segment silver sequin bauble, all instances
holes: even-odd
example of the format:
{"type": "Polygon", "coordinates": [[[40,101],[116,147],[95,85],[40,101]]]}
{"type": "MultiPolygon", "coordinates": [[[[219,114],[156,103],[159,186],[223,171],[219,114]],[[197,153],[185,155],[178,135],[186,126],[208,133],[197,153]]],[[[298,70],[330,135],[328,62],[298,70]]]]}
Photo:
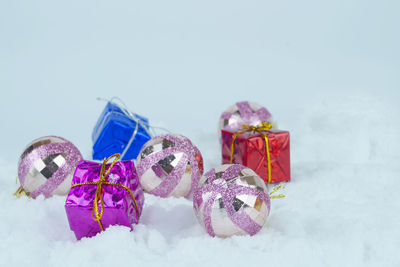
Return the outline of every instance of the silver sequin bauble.
{"type": "Polygon", "coordinates": [[[221,135],[221,129],[237,131],[242,129],[242,126],[245,125],[256,126],[263,122],[272,122],[272,116],[268,110],[264,107],[254,102],[242,101],[243,102],[238,102],[231,106],[223,112],[220,118],[218,125],[218,134],[221,135]]]}
{"type": "Polygon", "coordinates": [[[228,237],[235,235],[253,235],[260,231],[267,219],[270,209],[270,198],[267,192],[267,188],[263,180],[252,170],[241,165],[235,164],[231,165],[227,164],[211,170],[202,176],[198,188],[194,191],[193,198],[193,204],[194,210],[200,223],[211,236],[228,237]]]}
{"type": "Polygon", "coordinates": [[[162,197],[167,197],[171,196],[176,197],[189,196],[197,184],[203,172],[203,160],[200,151],[192,143],[189,139],[181,135],[173,134],[165,134],[167,135],[157,136],[148,141],[142,148],[139,154],[137,164],[137,169],[141,184],[144,190],[148,193],[162,197]]]}
{"type": "Polygon", "coordinates": [[[26,148],[20,157],[18,165],[18,177],[24,192],[34,198],[42,194],[46,197],[54,195],[67,195],[71,186],[72,177],[78,161],[82,160],[81,152],[70,142],[63,138],[55,136],[46,136],[37,139],[28,144],[26,148]]]}

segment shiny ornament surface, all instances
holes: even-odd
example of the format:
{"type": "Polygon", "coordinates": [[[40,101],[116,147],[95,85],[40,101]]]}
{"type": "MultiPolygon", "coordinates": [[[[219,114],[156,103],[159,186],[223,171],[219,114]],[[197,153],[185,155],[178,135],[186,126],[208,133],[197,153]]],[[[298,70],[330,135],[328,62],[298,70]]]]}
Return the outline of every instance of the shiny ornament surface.
{"type": "Polygon", "coordinates": [[[189,196],[198,183],[203,172],[203,161],[201,153],[192,143],[189,139],[181,135],[175,134],[168,134],[157,136],[153,138],[145,144],[139,154],[137,165],[137,171],[140,178],[140,182],[144,190],[149,193],[157,196],[164,197],[174,196],[175,197],[189,196]]]}
{"type": "Polygon", "coordinates": [[[227,237],[235,235],[253,235],[260,231],[264,224],[270,212],[270,198],[267,192],[267,187],[264,182],[255,172],[250,169],[238,164],[227,164],[211,170],[202,176],[198,187],[193,194],[193,208],[200,223],[210,236],[227,237]]]}
{"type": "Polygon", "coordinates": [[[263,122],[272,122],[272,116],[268,110],[260,105],[254,102],[242,101],[243,102],[238,102],[231,106],[224,112],[222,114],[219,121],[218,130],[219,135],[221,135],[221,129],[236,131],[242,129],[242,125],[256,126],[263,122]]]}
{"type": "Polygon", "coordinates": [[[18,165],[18,177],[21,185],[25,193],[33,198],[43,194],[46,198],[55,195],[66,195],[69,191],[74,171],[77,164],[82,158],[81,154],[77,148],[69,141],[63,138],[55,136],[45,136],[31,142],[26,148],[20,157],[18,165]]]}

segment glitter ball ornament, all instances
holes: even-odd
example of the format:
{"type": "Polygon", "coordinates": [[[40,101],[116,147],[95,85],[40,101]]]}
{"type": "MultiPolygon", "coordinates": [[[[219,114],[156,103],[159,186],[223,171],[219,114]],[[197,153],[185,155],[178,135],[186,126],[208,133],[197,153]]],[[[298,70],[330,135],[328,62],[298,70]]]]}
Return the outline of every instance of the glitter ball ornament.
{"type": "Polygon", "coordinates": [[[227,164],[211,170],[201,177],[198,188],[193,192],[193,206],[197,217],[199,221],[205,228],[209,235],[221,237],[229,237],[235,235],[253,235],[260,231],[264,224],[270,212],[270,197],[267,192],[267,188],[263,180],[252,170],[241,165],[235,164],[231,165],[227,164]]]}
{"type": "Polygon", "coordinates": [[[189,139],[181,135],[173,134],[168,134],[157,136],[148,141],[142,148],[139,154],[137,165],[137,171],[140,178],[140,182],[144,190],[149,193],[157,196],[164,197],[174,196],[175,197],[189,196],[197,185],[203,172],[203,160],[200,151],[192,143],[189,139]]]}
{"type": "Polygon", "coordinates": [[[256,126],[263,122],[272,122],[272,117],[269,111],[265,108],[254,102],[242,101],[244,102],[238,102],[230,107],[224,112],[222,114],[219,121],[218,130],[219,135],[221,135],[221,129],[230,130],[236,131],[242,129],[242,125],[256,126]]]}
{"type": "Polygon", "coordinates": [[[18,176],[21,186],[17,192],[26,194],[34,199],[42,193],[46,198],[54,195],[67,195],[70,189],[73,174],[78,161],[82,160],[81,152],[70,142],[63,138],[55,136],[45,136],[31,142],[26,148],[20,157],[18,167],[18,176]]]}

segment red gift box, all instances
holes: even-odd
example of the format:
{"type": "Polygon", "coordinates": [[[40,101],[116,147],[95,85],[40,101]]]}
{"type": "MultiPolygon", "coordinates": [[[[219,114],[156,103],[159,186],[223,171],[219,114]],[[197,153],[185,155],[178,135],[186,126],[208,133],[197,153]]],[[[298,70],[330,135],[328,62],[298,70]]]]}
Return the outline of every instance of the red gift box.
{"type": "MultiPolygon", "coordinates": [[[[252,169],[267,183],[269,178],[268,167],[268,154],[266,150],[266,139],[268,140],[269,154],[271,169],[271,183],[287,182],[290,181],[290,135],[288,131],[276,130],[269,129],[271,130],[246,130],[237,132],[226,130],[221,130],[222,134],[222,164],[230,164],[232,141],[235,137],[233,153],[232,163],[241,164],[252,169]]],[[[254,129],[258,127],[251,127],[254,129]]]]}

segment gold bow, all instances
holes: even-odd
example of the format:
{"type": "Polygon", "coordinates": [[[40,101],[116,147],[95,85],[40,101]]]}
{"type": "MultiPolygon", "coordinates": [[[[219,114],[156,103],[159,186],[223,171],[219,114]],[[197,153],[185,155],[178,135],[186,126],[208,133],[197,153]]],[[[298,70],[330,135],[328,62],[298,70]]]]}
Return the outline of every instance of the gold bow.
{"type": "Polygon", "coordinates": [[[271,163],[269,145],[269,140],[267,134],[262,131],[267,131],[271,129],[272,127],[271,123],[265,122],[263,122],[257,126],[243,125],[243,130],[236,132],[233,136],[231,147],[230,164],[232,164],[233,158],[234,153],[235,141],[238,135],[239,135],[246,132],[257,132],[263,135],[265,142],[267,156],[268,170],[268,184],[271,183],[271,163]]]}
{"type": "Polygon", "coordinates": [[[117,153],[108,158],[104,158],[100,173],[99,182],[90,182],[78,183],[71,186],[71,188],[84,185],[97,185],[97,189],[96,189],[93,207],[92,218],[99,223],[100,229],[104,231],[103,227],[101,223],[101,219],[103,215],[104,209],[104,200],[102,194],[102,185],[109,185],[118,186],[123,188],[129,192],[134,202],[135,206],[138,216],[140,216],[140,214],[136,200],[131,190],[126,186],[121,184],[108,182],[107,181],[108,176],[111,170],[114,165],[118,160],[121,154],[117,153]],[[106,166],[107,162],[113,158],[115,158],[109,167],[106,172],[106,166]],[[101,207],[99,212],[98,202],[99,198],[101,202],[101,207]]]}

